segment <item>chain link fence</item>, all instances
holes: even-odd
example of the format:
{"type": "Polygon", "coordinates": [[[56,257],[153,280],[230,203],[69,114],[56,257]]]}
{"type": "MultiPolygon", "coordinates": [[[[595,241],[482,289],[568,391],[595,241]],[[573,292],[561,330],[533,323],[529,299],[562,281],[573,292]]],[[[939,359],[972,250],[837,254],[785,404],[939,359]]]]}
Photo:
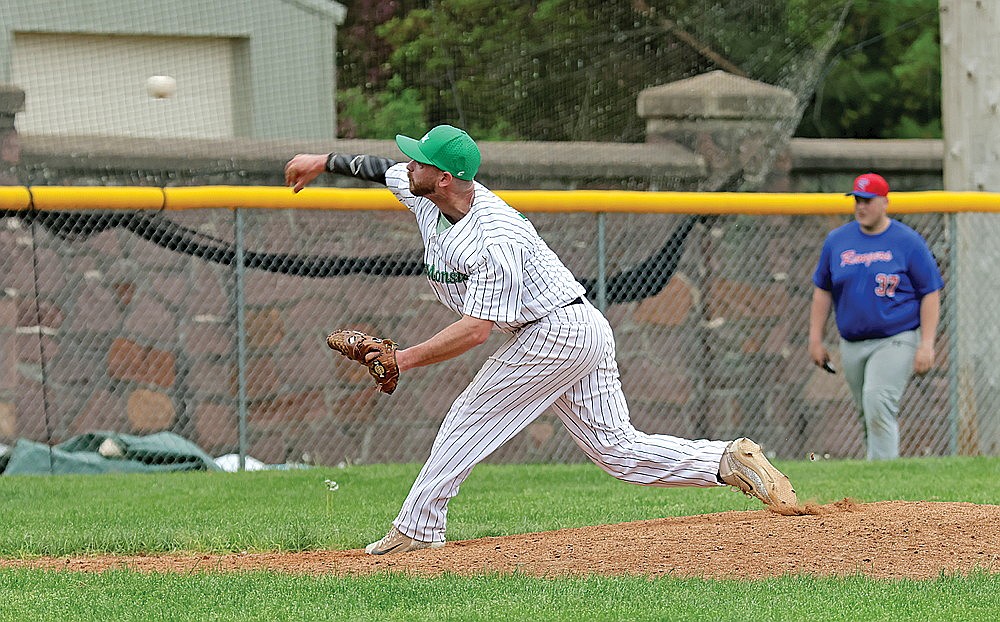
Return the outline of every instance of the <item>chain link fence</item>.
{"type": "MultiPolygon", "coordinates": [[[[787,191],[787,147],[852,4],[846,0],[699,0],[617,3],[570,0],[497,8],[452,1],[299,5],[184,2],[186,10],[121,10],[134,2],[99,2],[67,12],[19,0],[0,10],[6,33],[0,111],[0,183],[15,186],[92,186],[279,185],[280,169],[268,143],[284,141],[283,159],[313,139],[348,153],[366,153],[399,132],[417,136],[438,122],[457,124],[491,145],[484,181],[492,188],[787,191]],[[161,74],[176,79],[177,92],[165,98],[146,91],[147,79],[161,74]]],[[[274,465],[423,461],[446,410],[501,338],[456,359],[407,373],[393,396],[376,394],[365,371],[331,354],[324,338],[335,327],[353,327],[413,345],[455,320],[423,283],[420,239],[407,211],[242,210],[118,211],[4,211],[0,231],[0,445],[32,441],[58,446],[82,435],[178,435],[213,457],[236,453],[274,465]]],[[[606,312],[616,332],[619,364],[635,426],[648,432],[726,439],[747,434],[783,458],[863,456],[861,425],[842,378],[815,369],[806,353],[811,276],[825,233],[848,217],[529,213],[529,218],[606,312]]],[[[976,304],[975,284],[989,277],[995,216],[925,214],[901,218],[927,237],[947,278],[937,367],[907,390],[901,421],[903,455],[999,453],[995,381],[989,371],[1000,322],[976,304]]],[[[500,461],[568,461],[584,459],[555,417],[545,414],[489,459],[500,461]]]]}
{"type": "MultiPolygon", "coordinates": [[[[26,439],[52,444],[95,431],[139,435],[171,431],[215,456],[236,453],[270,464],[350,464],[420,461],[426,456],[443,415],[502,337],[456,359],[405,373],[394,396],[376,394],[364,369],[332,354],[324,339],[332,328],[351,327],[394,338],[405,346],[427,339],[455,319],[434,297],[419,273],[420,241],[409,212],[203,209],[177,212],[30,213],[4,218],[0,239],[0,444],[26,439]]],[[[722,439],[751,436],[780,458],[863,458],[862,426],[843,379],[811,366],[806,350],[812,274],[824,236],[848,216],[733,216],[533,213],[529,219],[605,310],[616,332],[619,363],[634,425],[647,432],[722,439]]],[[[914,379],[901,406],[902,455],[997,454],[997,382],[985,366],[959,377],[959,330],[973,336],[997,331],[998,320],[989,308],[956,322],[955,215],[918,214],[899,217],[926,237],[946,278],[937,365],[928,375],[914,379]]],[[[584,459],[555,417],[546,413],[489,459],[496,461],[572,461],[584,459]]],[[[978,230],[998,228],[996,216],[976,215],[978,230]]]]}

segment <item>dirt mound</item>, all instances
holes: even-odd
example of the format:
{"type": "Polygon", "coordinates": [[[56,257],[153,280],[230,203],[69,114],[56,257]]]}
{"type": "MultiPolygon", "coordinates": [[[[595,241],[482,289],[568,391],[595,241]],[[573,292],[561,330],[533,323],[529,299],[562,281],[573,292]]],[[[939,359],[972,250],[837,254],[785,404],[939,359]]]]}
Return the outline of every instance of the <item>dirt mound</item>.
{"type": "Polygon", "coordinates": [[[821,576],[865,575],[874,578],[933,578],[943,574],[1000,573],[1000,505],[897,501],[861,504],[846,499],[833,504],[804,506],[800,515],[782,516],[764,510],[681,517],[453,542],[441,549],[378,557],[365,555],[362,550],[267,554],[126,556],[0,560],[0,566],[38,567],[90,572],[125,567],[142,572],[217,572],[267,570],[300,574],[362,575],[380,572],[394,572],[425,576],[453,573],[463,575],[516,572],[539,577],[578,576],[591,574],[723,578],[759,578],[798,574],[821,576]]]}

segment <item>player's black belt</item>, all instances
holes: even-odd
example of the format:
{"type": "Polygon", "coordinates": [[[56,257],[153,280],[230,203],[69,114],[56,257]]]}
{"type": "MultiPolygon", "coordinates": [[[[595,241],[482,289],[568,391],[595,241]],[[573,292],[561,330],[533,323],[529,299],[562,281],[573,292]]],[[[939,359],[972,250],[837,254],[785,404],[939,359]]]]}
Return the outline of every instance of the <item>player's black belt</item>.
{"type": "MultiPolygon", "coordinates": [[[[563,305],[559,308],[563,308],[578,304],[582,304],[584,301],[582,297],[577,297],[577,298],[563,305]]],[[[537,318],[537,319],[529,321],[522,325],[518,330],[523,329],[538,322],[543,318],[537,318]]]]}

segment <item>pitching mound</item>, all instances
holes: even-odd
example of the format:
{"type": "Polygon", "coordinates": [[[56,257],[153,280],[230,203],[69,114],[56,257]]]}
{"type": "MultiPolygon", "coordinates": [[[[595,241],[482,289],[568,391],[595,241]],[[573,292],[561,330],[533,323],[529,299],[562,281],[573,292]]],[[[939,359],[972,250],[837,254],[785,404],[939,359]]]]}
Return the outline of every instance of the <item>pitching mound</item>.
{"type": "Polygon", "coordinates": [[[0,560],[0,565],[92,572],[122,567],[144,572],[219,572],[265,570],[303,574],[361,575],[388,571],[429,577],[449,572],[461,575],[516,572],[541,577],[600,575],[628,575],[752,579],[794,574],[821,576],[865,575],[874,578],[933,578],[943,574],[1000,573],[1000,506],[962,503],[903,502],[899,501],[859,504],[846,499],[830,505],[805,505],[798,516],[782,516],[763,510],[661,519],[447,543],[443,549],[376,557],[359,550],[271,554],[54,558],[26,560],[0,560]]]}

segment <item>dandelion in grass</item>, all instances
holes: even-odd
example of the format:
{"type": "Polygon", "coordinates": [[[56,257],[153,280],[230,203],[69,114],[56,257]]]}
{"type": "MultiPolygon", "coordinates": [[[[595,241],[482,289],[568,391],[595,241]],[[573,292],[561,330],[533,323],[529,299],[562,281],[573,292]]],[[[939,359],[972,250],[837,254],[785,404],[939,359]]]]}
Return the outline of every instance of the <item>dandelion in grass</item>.
{"type": "MultiPolygon", "coordinates": [[[[339,488],[339,484],[335,481],[328,479],[324,480],[324,484],[328,493],[336,492],[339,488]]],[[[330,494],[325,495],[326,501],[326,513],[329,517],[331,510],[332,498],[330,494]]]]}

